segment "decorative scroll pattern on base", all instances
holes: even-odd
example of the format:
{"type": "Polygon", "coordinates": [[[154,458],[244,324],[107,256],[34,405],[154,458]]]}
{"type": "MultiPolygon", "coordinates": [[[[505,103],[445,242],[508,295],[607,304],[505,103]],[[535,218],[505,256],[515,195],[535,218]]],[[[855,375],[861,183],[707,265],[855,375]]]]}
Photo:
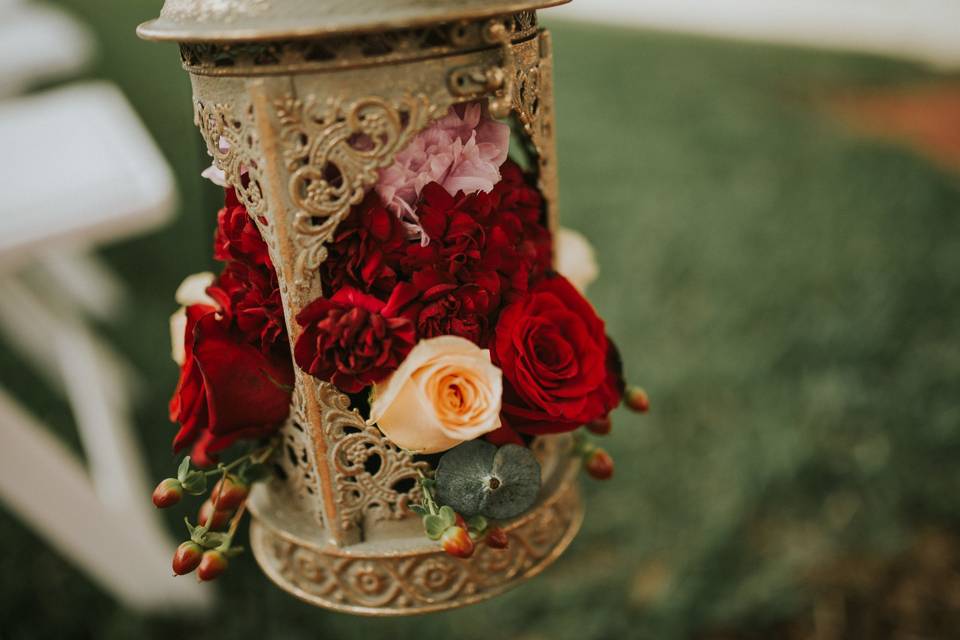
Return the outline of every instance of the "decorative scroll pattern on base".
{"type": "Polygon", "coordinates": [[[428,464],[414,461],[412,455],[393,444],[374,426],[366,424],[357,411],[349,408],[349,398],[327,383],[315,381],[309,386],[316,389],[316,396],[321,409],[321,422],[324,436],[328,444],[328,457],[334,477],[335,495],[341,527],[347,531],[364,521],[399,520],[410,514],[406,506],[420,501],[420,491],[417,481],[420,472],[428,470],[428,464]]]}
{"type": "Polygon", "coordinates": [[[408,615],[455,608],[475,603],[496,595],[536,575],[563,552],[578,530],[582,519],[582,508],[574,477],[569,475],[554,495],[531,513],[506,527],[510,543],[507,550],[496,550],[480,544],[470,560],[452,558],[437,547],[408,552],[353,554],[329,548],[317,548],[272,530],[265,521],[253,520],[250,532],[251,545],[258,561],[270,578],[282,588],[312,604],[355,614],[383,616],[408,615]]]}

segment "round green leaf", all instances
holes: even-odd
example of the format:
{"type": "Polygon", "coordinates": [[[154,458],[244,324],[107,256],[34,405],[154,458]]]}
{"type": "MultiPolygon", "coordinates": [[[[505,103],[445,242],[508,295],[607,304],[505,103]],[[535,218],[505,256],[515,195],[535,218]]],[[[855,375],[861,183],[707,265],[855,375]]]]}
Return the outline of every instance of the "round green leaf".
{"type": "Polygon", "coordinates": [[[540,466],[533,454],[527,448],[516,445],[506,445],[499,449],[486,441],[471,441],[449,451],[441,458],[436,475],[438,502],[448,505],[467,518],[479,515],[495,519],[507,519],[517,516],[529,509],[535,503],[540,487],[540,466]]]}

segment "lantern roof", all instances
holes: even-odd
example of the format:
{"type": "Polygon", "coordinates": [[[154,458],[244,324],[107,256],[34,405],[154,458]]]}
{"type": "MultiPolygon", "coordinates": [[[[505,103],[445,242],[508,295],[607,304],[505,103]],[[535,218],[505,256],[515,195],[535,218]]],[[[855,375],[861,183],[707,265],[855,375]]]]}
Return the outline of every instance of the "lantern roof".
{"type": "Polygon", "coordinates": [[[142,38],[153,40],[170,40],[184,42],[226,42],[321,37],[342,34],[357,34],[417,27],[463,20],[475,20],[564,4],[571,0],[166,0],[159,18],[140,25],[137,31],[142,38]]]}

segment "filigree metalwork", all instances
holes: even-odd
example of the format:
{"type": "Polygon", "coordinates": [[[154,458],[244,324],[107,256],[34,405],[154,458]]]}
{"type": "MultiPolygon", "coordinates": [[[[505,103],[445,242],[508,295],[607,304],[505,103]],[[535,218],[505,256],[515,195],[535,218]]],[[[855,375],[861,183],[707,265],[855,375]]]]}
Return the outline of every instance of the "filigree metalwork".
{"type": "Polygon", "coordinates": [[[375,426],[367,425],[355,409],[350,409],[350,399],[328,383],[315,382],[316,397],[321,410],[322,430],[328,444],[328,459],[331,466],[336,487],[335,495],[341,527],[350,529],[364,522],[375,522],[379,520],[399,520],[409,515],[408,504],[420,501],[420,491],[417,481],[419,474],[430,469],[426,463],[414,461],[413,456],[388,440],[375,426]]]}
{"type": "MultiPolygon", "coordinates": [[[[211,155],[262,232],[277,270],[289,334],[295,342],[299,328],[293,318],[321,292],[318,270],[337,226],[375,184],[379,174],[418,132],[456,103],[485,98],[493,115],[512,115],[539,170],[539,186],[547,202],[550,224],[555,225],[556,209],[550,42],[530,10],[509,15],[373,33],[258,41],[181,43],[182,61],[193,77],[195,117],[211,155]]],[[[394,445],[352,408],[348,396],[298,370],[290,417],[281,430],[283,447],[275,461],[281,477],[262,492],[269,502],[251,500],[251,541],[260,563],[278,584],[314,604],[371,615],[395,615],[451,608],[489,597],[537,573],[561,552],[579,527],[580,507],[573,480],[568,438],[538,439],[533,445],[545,477],[565,477],[545,484],[542,504],[507,526],[511,540],[510,550],[496,553],[482,546],[470,561],[452,560],[422,538],[419,524],[406,507],[419,498],[416,478],[427,465],[394,445]]]]}
{"type": "Polygon", "coordinates": [[[279,122],[285,168],[289,174],[288,195],[296,210],[292,221],[296,248],[293,269],[293,289],[301,296],[311,290],[317,278],[317,268],[326,258],[326,243],[342,220],[376,182],[379,169],[389,166],[395,155],[428,121],[431,105],[426,97],[409,95],[393,100],[372,96],[349,101],[335,98],[321,100],[312,95],[302,98],[287,95],[274,101],[279,122]]]}
{"type": "Polygon", "coordinates": [[[262,178],[262,156],[254,123],[253,104],[239,111],[231,103],[210,103],[195,98],[195,122],[204,137],[208,151],[217,167],[223,171],[229,184],[234,187],[240,200],[253,216],[262,216],[266,211],[262,178]]]}
{"type": "Polygon", "coordinates": [[[272,580],[307,602],[356,614],[384,616],[417,614],[475,603],[500,593],[535,575],[562,553],[580,526],[582,509],[574,480],[576,461],[569,461],[558,488],[543,502],[519,519],[504,526],[510,543],[506,550],[498,550],[479,544],[473,558],[463,560],[447,556],[437,545],[387,553],[377,547],[349,550],[318,546],[272,527],[269,519],[259,518],[250,528],[251,545],[258,560],[272,580]]]}
{"type": "Polygon", "coordinates": [[[316,470],[316,462],[304,395],[299,384],[295,389],[291,401],[291,415],[280,431],[283,449],[275,456],[275,462],[279,468],[286,490],[296,501],[302,511],[313,516],[318,526],[324,527],[321,505],[321,490],[316,470]]]}
{"type": "MultiPolygon", "coordinates": [[[[308,39],[256,42],[214,43],[182,43],[180,47],[181,62],[186,70],[197,75],[216,75],[220,76],[269,74],[327,70],[399,63],[488,47],[492,44],[485,33],[483,22],[450,22],[420,28],[331,37],[322,40],[308,39]]],[[[537,19],[534,11],[521,11],[497,20],[504,25],[508,39],[518,41],[535,36],[537,32],[537,19]]]]}

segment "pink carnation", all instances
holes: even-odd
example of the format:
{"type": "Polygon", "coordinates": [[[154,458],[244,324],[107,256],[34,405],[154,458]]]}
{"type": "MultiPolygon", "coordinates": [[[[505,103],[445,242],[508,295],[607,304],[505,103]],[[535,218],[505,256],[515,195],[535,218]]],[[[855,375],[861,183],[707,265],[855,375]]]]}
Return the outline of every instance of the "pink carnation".
{"type": "Polygon", "coordinates": [[[419,237],[424,244],[429,240],[423,232],[415,212],[415,205],[422,189],[432,182],[437,182],[453,195],[460,191],[469,194],[481,191],[490,192],[501,178],[499,168],[507,158],[510,134],[509,126],[491,119],[481,103],[452,106],[446,116],[433,123],[415,137],[408,146],[398,154],[393,165],[381,171],[376,189],[386,206],[403,220],[412,237],[419,237]]]}

